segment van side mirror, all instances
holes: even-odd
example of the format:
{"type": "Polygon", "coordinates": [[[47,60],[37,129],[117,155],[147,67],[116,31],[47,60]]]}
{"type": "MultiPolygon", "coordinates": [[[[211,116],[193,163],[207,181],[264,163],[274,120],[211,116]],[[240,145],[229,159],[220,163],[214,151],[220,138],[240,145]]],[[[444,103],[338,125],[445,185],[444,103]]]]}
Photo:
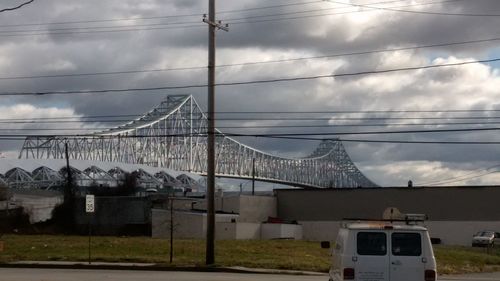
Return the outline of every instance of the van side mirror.
{"type": "Polygon", "coordinates": [[[321,241],[321,248],[324,249],[329,249],[331,246],[329,241],[321,241]]]}

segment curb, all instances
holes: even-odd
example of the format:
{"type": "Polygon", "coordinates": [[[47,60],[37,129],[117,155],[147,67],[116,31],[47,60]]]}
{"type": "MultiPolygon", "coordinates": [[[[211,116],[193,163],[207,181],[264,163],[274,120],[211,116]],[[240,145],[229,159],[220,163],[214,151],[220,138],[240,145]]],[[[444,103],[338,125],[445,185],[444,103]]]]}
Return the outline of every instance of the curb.
{"type": "Polygon", "coordinates": [[[16,262],[12,263],[0,263],[0,268],[26,268],[49,269],[68,269],[91,270],[121,270],[144,271],[168,271],[191,272],[212,272],[229,273],[252,274],[272,274],[295,275],[326,276],[326,273],[305,271],[270,269],[257,269],[241,267],[208,267],[171,266],[167,266],[160,264],[129,264],[103,263],[95,262],[97,263],[90,264],[83,262],[16,262]]]}

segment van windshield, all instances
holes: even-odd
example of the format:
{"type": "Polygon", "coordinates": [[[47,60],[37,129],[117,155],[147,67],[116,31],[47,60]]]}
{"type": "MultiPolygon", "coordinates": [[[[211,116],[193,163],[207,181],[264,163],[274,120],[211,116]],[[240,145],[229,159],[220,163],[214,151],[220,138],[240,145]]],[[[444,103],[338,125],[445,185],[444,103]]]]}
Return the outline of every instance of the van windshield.
{"type": "Polygon", "coordinates": [[[391,241],[392,247],[392,254],[395,256],[420,256],[422,252],[421,241],[421,235],[418,233],[393,233],[391,241]]]}
{"type": "Polygon", "coordinates": [[[386,234],[381,232],[359,232],[357,235],[357,253],[360,255],[370,255],[381,256],[386,255],[387,251],[387,243],[386,238],[387,240],[386,234]]]}

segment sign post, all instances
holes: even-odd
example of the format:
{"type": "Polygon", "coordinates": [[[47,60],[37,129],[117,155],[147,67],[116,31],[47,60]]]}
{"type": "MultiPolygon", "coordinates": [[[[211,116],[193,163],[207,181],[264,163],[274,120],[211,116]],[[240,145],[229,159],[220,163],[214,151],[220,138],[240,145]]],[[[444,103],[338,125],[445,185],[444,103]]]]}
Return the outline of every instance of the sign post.
{"type": "Polygon", "coordinates": [[[88,233],[89,237],[88,244],[88,263],[91,264],[91,222],[92,216],[95,211],[95,196],[93,195],[86,195],[86,199],[85,204],[86,208],[86,212],[88,215],[88,233]]]}

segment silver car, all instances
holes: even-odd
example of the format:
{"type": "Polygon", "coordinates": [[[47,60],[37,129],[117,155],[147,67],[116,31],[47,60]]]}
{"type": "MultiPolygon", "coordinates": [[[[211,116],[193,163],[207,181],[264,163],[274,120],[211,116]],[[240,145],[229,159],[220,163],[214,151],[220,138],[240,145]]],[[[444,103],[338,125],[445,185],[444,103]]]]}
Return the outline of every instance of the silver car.
{"type": "Polygon", "coordinates": [[[497,233],[493,231],[481,231],[473,235],[472,242],[472,246],[475,247],[491,247],[493,246],[495,242],[495,238],[498,237],[497,233]]]}

